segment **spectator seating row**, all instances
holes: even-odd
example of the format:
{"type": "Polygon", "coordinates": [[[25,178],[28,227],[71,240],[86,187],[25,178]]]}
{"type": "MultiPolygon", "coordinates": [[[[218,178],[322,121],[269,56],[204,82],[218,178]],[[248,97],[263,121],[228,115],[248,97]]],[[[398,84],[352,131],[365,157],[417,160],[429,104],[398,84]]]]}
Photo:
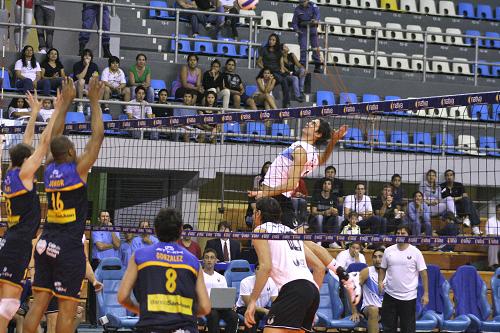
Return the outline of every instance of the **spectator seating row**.
{"type": "Polygon", "coordinates": [[[240,124],[241,123],[233,122],[231,123],[224,123],[223,128],[223,132],[231,135],[226,138],[225,141],[240,142],[271,143],[290,144],[292,141],[285,139],[281,140],[271,139],[264,139],[255,137],[243,137],[237,135],[242,134],[261,136],[269,135],[276,137],[291,137],[291,131],[289,125],[285,123],[273,123],[269,130],[263,122],[247,122],[245,131],[240,124]]]}
{"type": "MultiPolygon", "coordinates": [[[[179,40],[177,44],[178,46],[178,52],[183,53],[192,53],[210,55],[223,56],[239,58],[248,58],[248,45],[238,45],[227,43],[212,43],[211,37],[205,36],[198,36],[196,41],[191,44],[191,41],[183,40],[179,40]]],[[[171,52],[175,52],[176,48],[176,40],[170,40],[170,48],[171,52]]],[[[225,41],[235,41],[233,38],[225,38],[219,37],[218,40],[225,41]]],[[[180,33],[179,38],[187,38],[188,36],[180,33]]],[[[240,42],[248,42],[248,40],[240,40],[240,42]]],[[[176,36],[173,33],[172,36],[176,36]]]]}
{"type": "Polygon", "coordinates": [[[471,135],[458,135],[456,146],[459,148],[454,150],[455,142],[454,134],[448,133],[444,136],[441,132],[436,134],[433,141],[431,132],[413,132],[413,140],[410,140],[410,134],[405,131],[391,131],[387,141],[386,133],[382,130],[369,130],[365,138],[361,129],[354,127],[350,127],[344,139],[347,143],[343,144],[345,148],[363,149],[368,149],[372,148],[383,151],[412,152],[420,153],[441,154],[444,152],[450,155],[467,155],[500,157],[500,153],[489,149],[500,149],[495,136],[483,136],[479,137],[479,148],[475,137],[471,135]],[[364,143],[366,141],[370,142],[371,144],[364,143]],[[348,142],[353,140],[353,143],[348,142]]]}

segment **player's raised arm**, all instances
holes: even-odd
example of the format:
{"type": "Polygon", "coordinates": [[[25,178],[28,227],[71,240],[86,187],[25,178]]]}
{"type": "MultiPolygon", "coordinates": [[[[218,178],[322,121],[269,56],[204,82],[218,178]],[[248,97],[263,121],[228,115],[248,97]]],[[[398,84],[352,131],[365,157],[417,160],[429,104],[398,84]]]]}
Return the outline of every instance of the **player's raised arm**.
{"type": "Polygon", "coordinates": [[[86,146],[83,154],[79,158],[77,164],[77,170],[81,178],[86,181],[88,173],[98,157],[101,146],[104,139],[104,126],[102,118],[102,111],[99,102],[103,95],[104,91],[104,83],[99,81],[98,77],[91,77],[89,84],[89,88],[88,95],[91,107],[91,127],[92,133],[86,146]]]}
{"type": "Polygon", "coordinates": [[[325,164],[328,159],[333,151],[334,148],[337,142],[343,138],[347,132],[348,128],[348,126],[347,125],[343,125],[337,130],[332,132],[330,141],[329,142],[325,150],[319,157],[319,165],[321,165],[325,164]]]}
{"type": "Polygon", "coordinates": [[[31,146],[34,135],[35,125],[36,119],[40,110],[42,105],[41,101],[37,99],[37,93],[35,89],[34,96],[29,92],[26,93],[26,95],[31,111],[30,117],[24,133],[23,139],[23,143],[31,146]]]}
{"type": "Polygon", "coordinates": [[[55,121],[52,134],[52,138],[63,134],[66,115],[76,95],[76,92],[73,81],[68,75],[65,80],[64,79],[62,83],[61,94],[63,98],[63,102],[60,106],[60,112],[54,117],[55,121]]]}

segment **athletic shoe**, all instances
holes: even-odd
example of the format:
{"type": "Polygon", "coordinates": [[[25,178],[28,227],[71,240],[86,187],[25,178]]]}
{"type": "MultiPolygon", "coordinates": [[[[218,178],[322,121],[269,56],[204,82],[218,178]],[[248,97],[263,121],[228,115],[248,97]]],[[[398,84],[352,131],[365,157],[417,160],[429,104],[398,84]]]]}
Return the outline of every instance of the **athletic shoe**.
{"type": "Polygon", "coordinates": [[[479,228],[478,226],[474,226],[473,225],[472,230],[473,235],[482,235],[482,233],[479,228]]]}
{"type": "Polygon", "coordinates": [[[336,242],[331,243],[329,244],[329,248],[338,249],[343,248],[336,242]]]}
{"type": "Polygon", "coordinates": [[[466,227],[470,227],[471,226],[471,222],[469,218],[470,217],[466,217],[463,219],[463,223],[466,227]]]}
{"type": "Polygon", "coordinates": [[[362,291],[361,286],[359,280],[359,272],[352,272],[348,274],[350,279],[346,280],[342,280],[342,283],[344,287],[347,291],[350,297],[352,306],[356,306],[358,304],[361,298],[361,293],[362,291]]]}

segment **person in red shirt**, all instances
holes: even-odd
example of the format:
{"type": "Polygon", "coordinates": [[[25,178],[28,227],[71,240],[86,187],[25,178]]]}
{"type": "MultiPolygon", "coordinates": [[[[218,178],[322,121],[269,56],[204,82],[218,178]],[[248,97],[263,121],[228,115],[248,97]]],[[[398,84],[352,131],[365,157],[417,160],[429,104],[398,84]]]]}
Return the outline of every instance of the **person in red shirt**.
{"type": "Polygon", "coordinates": [[[308,192],[306,184],[303,178],[300,178],[298,185],[293,192],[291,197],[292,203],[297,221],[298,221],[299,225],[305,223],[307,220],[307,200],[308,192]]]}
{"type": "MultiPolygon", "coordinates": [[[[182,245],[185,248],[199,259],[201,258],[201,249],[198,243],[190,239],[192,238],[188,236],[183,236],[178,240],[178,244],[182,245]]],[[[185,231],[189,231],[193,230],[193,227],[189,224],[184,224],[183,226],[183,230],[185,231]]]]}

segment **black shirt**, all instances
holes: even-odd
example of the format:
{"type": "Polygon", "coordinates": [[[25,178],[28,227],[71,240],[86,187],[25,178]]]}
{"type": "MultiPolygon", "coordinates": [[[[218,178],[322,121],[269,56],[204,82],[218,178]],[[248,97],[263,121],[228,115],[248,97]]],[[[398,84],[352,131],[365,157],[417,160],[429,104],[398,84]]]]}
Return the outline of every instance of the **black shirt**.
{"type": "Polygon", "coordinates": [[[159,104],[157,103],[151,105],[153,114],[156,116],[154,117],[170,117],[173,115],[172,112],[173,109],[169,108],[163,108],[155,107],[156,104],[159,104]]]}
{"type": "MultiPolygon", "coordinates": [[[[395,217],[395,211],[393,211],[397,208],[396,205],[397,205],[394,201],[389,205],[386,208],[384,215],[380,215],[383,217],[389,220],[393,220],[395,217]]],[[[380,211],[382,209],[383,205],[383,199],[381,195],[380,194],[377,198],[372,201],[372,207],[374,212],[380,211]]]]}
{"type": "Polygon", "coordinates": [[[325,199],[321,193],[322,192],[318,192],[313,194],[311,203],[311,207],[315,207],[320,211],[324,211],[329,209],[330,208],[337,208],[337,198],[331,192],[329,197],[325,199]]]}
{"type": "Polygon", "coordinates": [[[212,88],[216,88],[223,89],[223,78],[221,73],[218,74],[217,78],[214,78],[211,71],[206,71],[203,75],[202,84],[205,90],[211,89],[212,88]]]}
{"type": "Polygon", "coordinates": [[[440,184],[442,197],[443,198],[450,197],[448,196],[454,197],[458,197],[462,196],[465,192],[465,189],[462,183],[456,182],[454,182],[452,188],[450,189],[448,188],[446,183],[444,183],[440,184]]]}
{"type": "Polygon", "coordinates": [[[65,68],[63,66],[61,63],[57,64],[56,63],[56,67],[52,67],[48,62],[43,62],[41,66],[45,71],[44,76],[52,78],[53,77],[57,74],[59,74],[59,77],[63,77],[61,75],[61,70],[65,68]]]}
{"type": "Polygon", "coordinates": [[[281,50],[269,51],[269,47],[265,46],[260,49],[259,53],[262,58],[264,66],[269,68],[272,72],[280,72],[281,68],[280,63],[281,57],[282,55],[281,50]]]}
{"type": "Polygon", "coordinates": [[[224,86],[229,89],[232,90],[240,91],[241,86],[242,82],[241,78],[238,74],[226,72],[222,74],[222,78],[224,83],[224,86]]]}
{"type": "MultiPolygon", "coordinates": [[[[84,79],[85,79],[85,83],[88,84],[90,79],[92,76],[94,72],[100,73],[98,67],[95,63],[91,62],[88,67],[87,72],[84,79]]],[[[77,75],[81,73],[85,67],[84,63],[80,61],[76,63],[75,63],[73,67],[73,73],[75,80],[77,75]]]]}
{"type": "MultiPolygon", "coordinates": [[[[336,198],[337,199],[344,196],[343,183],[342,179],[334,178],[331,192],[336,198]]],[[[330,179],[325,177],[317,180],[314,184],[313,189],[313,193],[320,192],[322,191],[322,184],[325,179],[330,179]]]]}
{"type": "Polygon", "coordinates": [[[401,186],[397,188],[393,186],[391,186],[392,190],[393,200],[394,198],[393,203],[400,206],[403,206],[403,202],[405,195],[405,193],[402,187],[401,186]]]}

